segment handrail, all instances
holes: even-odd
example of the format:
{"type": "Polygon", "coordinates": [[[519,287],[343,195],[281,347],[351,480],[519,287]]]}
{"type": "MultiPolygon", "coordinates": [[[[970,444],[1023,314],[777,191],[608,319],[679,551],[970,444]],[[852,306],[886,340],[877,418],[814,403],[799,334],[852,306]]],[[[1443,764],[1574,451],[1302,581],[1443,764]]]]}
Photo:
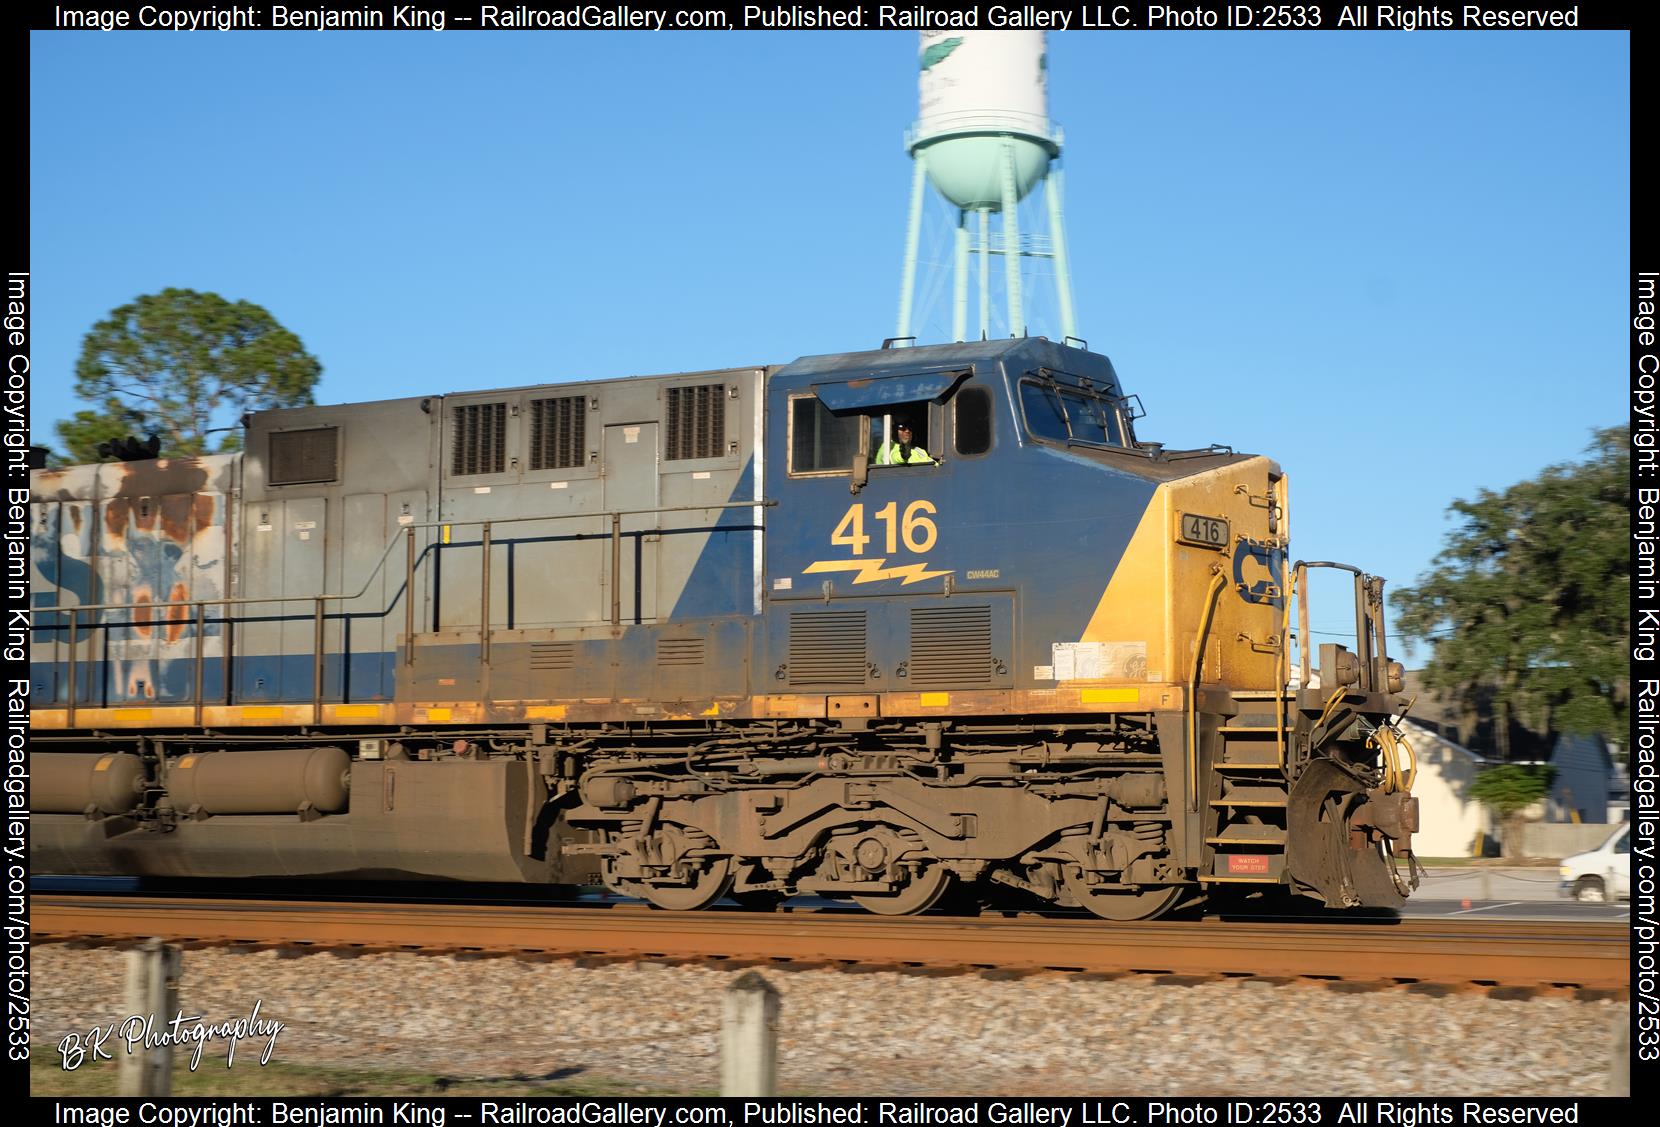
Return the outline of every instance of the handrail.
{"type": "MultiPolygon", "coordinates": [[[[480,637],[481,661],[487,677],[490,658],[490,567],[493,525],[520,522],[610,518],[612,549],[612,626],[621,625],[620,581],[622,517],[667,513],[720,511],[776,507],[777,500],[764,500],[579,513],[564,513],[410,523],[393,536],[356,593],[289,596],[223,597],[161,602],[58,605],[34,608],[33,615],[67,614],[67,725],[74,726],[78,704],[78,625],[81,612],[156,610],[185,607],[194,609],[193,683],[195,724],[200,727],[204,717],[205,607],[313,602],[312,696],[312,723],[322,723],[323,687],[326,654],[325,603],[360,599],[380,574],[400,538],[406,543],[405,600],[405,665],[414,664],[414,579],[416,563],[415,529],[481,527],[480,637]]],[[[225,685],[227,695],[231,690],[227,674],[225,685]]]]}
{"type": "Polygon", "coordinates": [[[610,510],[588,513],[571,513],[499,518],[484,518],[414,523],[402,526],[404,533],[392,539],[359,590],[350,594],[266,596],[233,598],[223,597],[161,602],[59,605],[31,608],[31,614],[59,613],[100,610],[154,609],[203,605],[243,605],[313,601],[352,601],[367,593],[370,583],[378,576],[392,549],[403,536],[412,534],[415,529],[483,525],[552,520],[615,518],[662,513],[777,507],[776,499],[703,505],[690,505],[630,510],[610,510]]]}
{"type": "Polygon", "coordinates": [[[1198,778],[1197,689],[1202,669],[1205,643],[1208,637],[1219,595],[1226,582],[1223,572],[1217,566],[1205,598],[1205,608],[1195,640],[1195,653],[1186,701],[1188,741],[1188,766],[1189,810],[1194,813],[1199,809],[1198,778]]]}
{"type": "Polygon", "coordinates": [[[1354,576],[1356,654],[1360,689],[1367,692],[1380,691],[1374,676],[1379,659],[1387,658],[1386,641],[1382,626],[1382,581],[1355,566],[1331,561],[1299,561],[1293,565],[1293,588],[1302,588],[1302,596],[1298,602],[1299,614],[1300,686],[1307,687],[1310,676],[1309,613],[1305,574],[1309,568],[1327,568],[1349,572],[1354,576]],[[1379,608],[1374,616],[1370,608],[1374,601],[1379,608]]]}
{"type": "Polygon", "coordinates": [[[1299,631],[1299,645],[1302,657],[1306,658],[1307,650],[1306,611],[1306,565],[1299,560],[1291,570],[1282,606],[1282,627],[1279,659],[1276,663],[1276,746],[1278,767],[1283,772],[1287,766],[1287,738],[1286,688],[1290,674],[1290,619],[1292,602],[1296,599],[1300,608],[1299,631]]]}

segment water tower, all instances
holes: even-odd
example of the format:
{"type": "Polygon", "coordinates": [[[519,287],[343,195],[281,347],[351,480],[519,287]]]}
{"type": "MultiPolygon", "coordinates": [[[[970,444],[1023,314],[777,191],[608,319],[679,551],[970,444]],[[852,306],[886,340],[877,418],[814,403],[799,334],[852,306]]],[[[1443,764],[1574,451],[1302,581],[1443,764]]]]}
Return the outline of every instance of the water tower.
{"type": "Polygon", "coordinates": [[[1048,121],[1046,39],[1044,32],[923,31],[920,44],[919,119],[906,137],[914,168],[896,337],[911,336],[926,181],[956,209],[953,264],[953,340],[968,340],[968,293],[971,264],[977,265],[979,304],[978,338],[991,336],[992,256],[1001,256],[1008,336],[1023,336],[1029,331],[1022,299],[1022,262],[1026,259],[1051,259],[1063,338],[1077,336],[1063,232],[1060,170],[1061,132],[1048,121]],[[1042,183],[1048,231],[1021,232],[1018,204],[1042,183]]]}

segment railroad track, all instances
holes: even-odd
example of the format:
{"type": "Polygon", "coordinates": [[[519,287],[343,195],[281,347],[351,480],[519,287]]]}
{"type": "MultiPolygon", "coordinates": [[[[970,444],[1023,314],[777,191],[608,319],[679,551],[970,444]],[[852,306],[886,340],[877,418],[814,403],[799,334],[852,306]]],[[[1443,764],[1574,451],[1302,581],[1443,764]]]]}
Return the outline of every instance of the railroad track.
{"type": "Polygon", "coordinates": [[[35,942],[121,943],[157,936],[189,946],[230,945],[353,953],[398,952],[612,960],[695,960],[723,966],[831,967],[939,972],[1066,972],[1325,981],[1380,989],[1432,985],[1505,992],[1588,991],[1629,994],[1629,930],[1621,924],[1400,918],[1346,922],[1228,921],[1212,919],[1116,925],[1093,919],[882,917],[829,912],[669,914],[631,905],[580,909],[468,904],[359,903],[46,895],[34,898],[31,919],[35,942]]]}

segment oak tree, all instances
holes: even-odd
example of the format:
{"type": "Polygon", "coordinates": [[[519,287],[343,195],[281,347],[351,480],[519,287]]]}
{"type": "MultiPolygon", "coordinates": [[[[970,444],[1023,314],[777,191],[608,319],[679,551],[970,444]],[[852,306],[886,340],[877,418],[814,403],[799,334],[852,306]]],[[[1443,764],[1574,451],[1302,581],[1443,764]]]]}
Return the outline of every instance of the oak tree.
{"type": "Polygon", "coordinates": [[[1548,467],[1537,476],[1497,492],[1484,490],[1473,500],[1456,500],[1448,511],[1455,522],[1431,571],[1392,596],[1399,631],[1431,646],[1423,681],[1473,711],[1483,700],[1490,702],[1501,725],[1513,718],[1537,732],[1599,735],[1611,743],[1623,741],[1629,714],[1630,596],[1630,447],[1627,427],[1596,430],[1585,461],[1548,467]]]}

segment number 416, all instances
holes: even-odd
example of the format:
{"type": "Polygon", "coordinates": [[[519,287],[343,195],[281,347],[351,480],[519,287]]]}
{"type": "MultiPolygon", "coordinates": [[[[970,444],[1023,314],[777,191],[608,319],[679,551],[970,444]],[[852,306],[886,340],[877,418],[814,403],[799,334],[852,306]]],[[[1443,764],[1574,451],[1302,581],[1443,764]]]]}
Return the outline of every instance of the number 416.
{"type": "MultiPolygon", "coordinates": [[[[918,554],[927,553],[936,543],[938,531],[934,521],[927,516],[938,511],[930,501],[918,500],[909,504],[900,517],[897,502],[890,502],[874,512],[874,519],[885,527],[885,552],[890,555],[898,551],[898,541],[902,538],[907,551],[918,554]]],[[[865,531],[864,504],[855,502],[849,509],[833,531],[831,537],[831,544],[848,546],[853,555],[862,555],[871,538],[865,531]]]]}

